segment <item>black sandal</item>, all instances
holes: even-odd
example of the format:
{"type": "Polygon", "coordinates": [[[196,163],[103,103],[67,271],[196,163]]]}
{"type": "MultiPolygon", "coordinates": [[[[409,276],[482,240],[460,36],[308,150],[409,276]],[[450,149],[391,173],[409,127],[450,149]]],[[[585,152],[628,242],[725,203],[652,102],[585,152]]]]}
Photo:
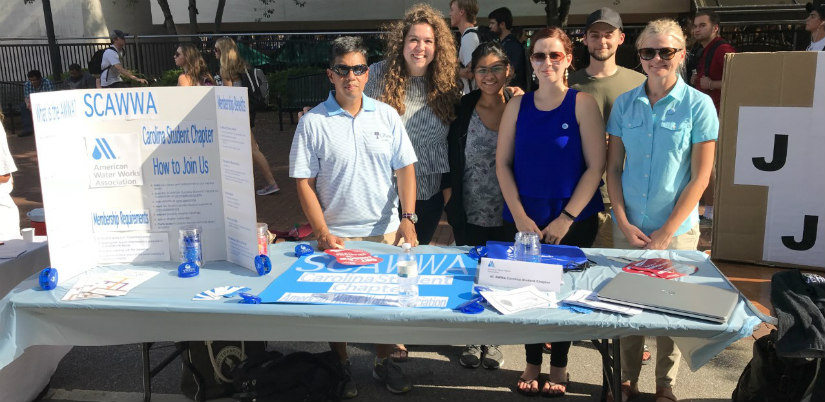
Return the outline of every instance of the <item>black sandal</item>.
{"type": "Polygon", "coordinates": [[[527,396],[535,396],[539,395],[540,391],[538,387],[538,377],[529,380],[519,377],[517,384],[516,391],[521,394],[527,396]],[[532,384],[535,380],[536,384],[536,388],[534,392],[532,389],[532,384]],[[527,384],[531,385],[527,388],[523,388],[519,386],[522,384],[527,384]]]}
{"type": "Polygon", "coordinates": [[[570,376],[568,372],[566,381],[557,383],[553,382],[548,378],[544,383],[541,389],[541,394],[543,397],[554,398],[566,396],[565,395],[570,382],[570,376]],[[560,386],[564,387],[564,391],[558,392],[554,392],[551,388],[555,386],[560,386]],[[544,392],[545,388],[547,388],[549,392],[544,392]]]}

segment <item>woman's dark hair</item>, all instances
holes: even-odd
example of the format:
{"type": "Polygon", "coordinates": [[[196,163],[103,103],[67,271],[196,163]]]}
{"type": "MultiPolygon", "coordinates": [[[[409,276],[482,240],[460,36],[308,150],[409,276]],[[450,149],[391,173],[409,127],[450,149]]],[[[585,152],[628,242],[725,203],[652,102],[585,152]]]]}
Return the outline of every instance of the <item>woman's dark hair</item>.
{"type": "Polygon", "coordinates": [[[511,64],[508,57],[501,46],[496,42],[484,42],[479,45],[472,53],[471,65],[471,69],[475,70],[479,60],[484,57],[489,55],[493,55],[497,57],[502,60],[506,65],[511,64]]]}
{"type": "Polygon", "coordinates": [[[566,55],[567,54],[572,54],[573,51],[572,42],[563,30],[557,27],[548,27],[535,32],[530,38],[530,45],[528,49],[528,58],[533,54],[536,43],[540,40],[550,38],[557,38],[562,44],[566,55]]]}

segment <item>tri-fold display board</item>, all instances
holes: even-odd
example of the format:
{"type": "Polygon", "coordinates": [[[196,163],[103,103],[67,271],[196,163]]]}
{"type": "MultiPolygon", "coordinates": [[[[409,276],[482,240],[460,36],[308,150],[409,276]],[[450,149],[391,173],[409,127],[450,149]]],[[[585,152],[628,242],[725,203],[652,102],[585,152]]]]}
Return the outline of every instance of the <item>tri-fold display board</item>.
{"type": "Polygon", "coordinates": [[[245,88],[213,87],[163,88],[76,90],[33,94],[31,98],[43,199],[48,229],[51,264],[59,270],[61,279],[67,279],[95,266],[119,263],[175,260],[179,259],[178,232],[180,228],[195,225],[202,229],[203,260],[227,260],[254,270],[253,258],[257,254],[256,217],[251,159],[247,93],[245,88]]]}
{"type": "Polygon", "coordinates": [[[771,265],[800,267],[825,270],[825,52],[780,52],[728,54],[723,81],[721,123],[717,154],[718,166],[712,252],[714,258],[771,265]]]}

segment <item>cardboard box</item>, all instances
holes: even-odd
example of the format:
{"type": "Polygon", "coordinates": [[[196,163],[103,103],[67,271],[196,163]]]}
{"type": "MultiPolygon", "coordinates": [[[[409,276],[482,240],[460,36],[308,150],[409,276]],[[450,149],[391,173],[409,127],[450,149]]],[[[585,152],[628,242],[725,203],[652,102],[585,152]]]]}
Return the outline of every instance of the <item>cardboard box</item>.
{"type": "Polygon", "coordinates": [[[721,102],[720,133],[717,148],[717,175],[712,252],[713,258],[760,264],[825,270],[825,51],[727,54],[721,102]]]}

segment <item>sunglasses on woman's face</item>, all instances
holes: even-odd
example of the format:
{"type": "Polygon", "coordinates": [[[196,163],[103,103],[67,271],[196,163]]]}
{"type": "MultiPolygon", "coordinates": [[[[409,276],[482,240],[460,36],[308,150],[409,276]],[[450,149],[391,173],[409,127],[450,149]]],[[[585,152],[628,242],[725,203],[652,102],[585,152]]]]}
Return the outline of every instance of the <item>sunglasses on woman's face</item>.
{"type": "Polygon", "coordinates": [[[530,61],[537,63],[541,63],[548,59],[552,62],[556,63],[561,61],[565,56],[565,54],[561,52],[550,52],[546,53],[542,52],[537,52],[530,55],[530,61]]]}
{"type": "Polygon", "coordinates": [[[662,60],[670,60],[682,49],[672,48],[642,48],[638,50],[640,58],[647,61],[651,60],[655,57],[657,53],[662,60]]]}
{"type": "Polygon", "coordinates": [[[506,65],[493,65],[495,66],[485,67],[480,67],[476,68],[475,73],[475,74],[480,75],[495,74],[499,74],[503,73],[506,69],[506,65]]]}
{"type": "Polygon", "coordinates": [[[369,69],[368,65],[362,64],[351,66],[340,64],[338,64],[331,67],[330,69],[338,75],[342,77],[348,76],[351,70],[355,76],[360,76],[366,73],[369,69]]]}

